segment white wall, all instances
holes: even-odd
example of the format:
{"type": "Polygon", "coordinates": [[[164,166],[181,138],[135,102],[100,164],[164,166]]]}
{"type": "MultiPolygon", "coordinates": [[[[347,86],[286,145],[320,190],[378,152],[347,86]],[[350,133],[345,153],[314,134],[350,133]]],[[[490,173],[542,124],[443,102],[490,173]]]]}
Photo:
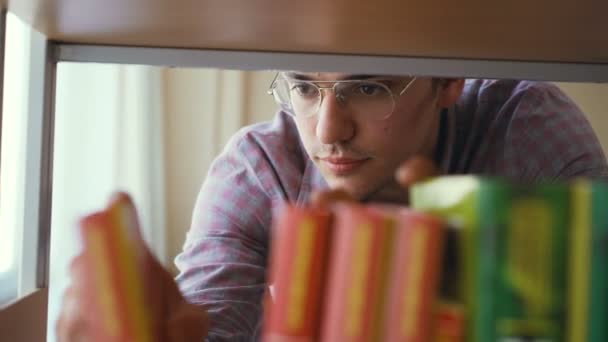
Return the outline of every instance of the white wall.
{"type": "MultiPolygon", "coordinates": [[[[165,74],[166,88],[166,125],[167,199],[168,209],[167,218],[168,256],[175,256],[181,249],[190,221],[193,204],[209,164],[221,149],[229,136],[242,125],[267,120],[271,118],[276,108],[271,96],[265,93],[275,73],[268,72],[249,72],[179,69],[168,69],[165,74]]],[[[558,83],[560,87],[576,101],[589,118],[601,141],[604,150],[608,150],[608,118],[605,113],[608,108],[608,84],[570,84],[558,83]]]]}

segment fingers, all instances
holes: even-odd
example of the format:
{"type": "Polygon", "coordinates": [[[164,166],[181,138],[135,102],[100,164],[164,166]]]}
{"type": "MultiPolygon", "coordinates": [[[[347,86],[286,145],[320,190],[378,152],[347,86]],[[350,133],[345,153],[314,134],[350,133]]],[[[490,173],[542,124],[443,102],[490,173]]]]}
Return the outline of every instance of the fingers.
{"type": "Polygon", "coordinates": [[[85,297],[84,293],[90,285],[87,282],[85,252],[72,259],[69,268],[71,281],[70,286],[64,293],[62,300],[60,316],[55,327],[58,341],[61,342],[73,342],[88,341],[92,339],[89,333],[88,312],[84,309],[86,305],[83,301],[85,297]]]}
{"type": "Polygon", "coordinates": [[[71,287],[66,290],[62,300],[62,310],[56,325],[57,340],[60,342],[70,342],[89,341],[88,329],[86,320],[80,300],[80,294],[76,287],[71,287]]]}
{"type": "Polygon", "coordinates": [[[71,280],[71,286],[80,288],[87,285],[83,282],[85,282],[87,278],[86,271],[86,260],[85,251],[74,258],[70,263],[69,268],[69,272],[71,280]]]}
{"type": "Polygon", "coordinates": [[[336,189],[332,190],[314,192],[311,196],[311,206],[319,208],[326,207],[339,202],[355,202],[355,199],[349,194],[345,191],[341,189],[336,189]]]}
{"type": "Polygon", "coordinates": [[[398,183],[405,188],[409,188],[412,184],[437,175],[440,173],[438,169],[433,161],[425,157],[416,156],[411,158],[401,165],[397,170],[395,176],[398,183]]]}

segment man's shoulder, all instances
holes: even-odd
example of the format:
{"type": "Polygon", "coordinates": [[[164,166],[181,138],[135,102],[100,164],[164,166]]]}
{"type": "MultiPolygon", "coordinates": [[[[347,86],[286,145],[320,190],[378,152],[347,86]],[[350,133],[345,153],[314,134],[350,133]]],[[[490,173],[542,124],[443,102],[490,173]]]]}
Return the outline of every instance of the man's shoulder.
{"type": "Polygon", "coordinates": [[[559,87],[552,83],[546,82],[522,80],[496,79],[466,79],[460,103],[472,104],[474,103],[488,105],[503,106],[507,104],[524,100],[538,100],[539,103],[550,103],[550,100],[569,100],[559,87]]]}
{"type": "Polygon", "coordinates": [[[462,96],[455,107],[462,125],[476,127],[485,130],[497,125],[507,129],[513,121],[520,122],[524,125],[545,125],[547,120],[552,121],[561,117],[572,120],[584,120],[584,116],[576,104],[554,83],[519,80],[490,80],[472,79],[466,81],[462,96]]]}
{"type": "Polygon", "coordinates": [[[226,147],[227,152],[229,151],[246,155],[253,152],[263,153],[266,158],[272,159],[279,159],[288,158],[294,162],[302,162],[304,159],[304,152],[295,123],[291,117],[283,111],[278,111],[273,120],[257,123],[243,127],[231,138],[226,147]]]}
{"type": "Polygon", "coordinates": [[[258,123],[244,127],[234,134],[219,157],[215,161],[211,171],[214,176],[219,179],[232,175],[240,179],[247,179],[250,185],[261,187],[270,197],[294,200],[308,192],[303,185],[311,182],[310,177],[309,159],[303,147],[295,122],[286,112],[279,111],[272,121],[258,123]]]}
{"type": "Polygon", "coordinates": [[[272,119],[272,120],[255,123],[243,127],[236,133],[234,137],[237,141],[248,140],[254,139],[252,140],[265,144],[273,144],[277,141],[285,141],[287,140],[295,142],[299,141],[297,130],[294,120],[288,114],[283,111],[278,111],[272,119]]]}
{"type": "Polygon", "coordinates": [[[463,153],[471,161],[470,168],[476,171],[505,174],[518,178],[552,178],[570,175],[580,174],[584,171],[605,169],[605,160],[598,141],[585,115],[576,104],[556,84],[544,82],[509,80],[467,80],[463,94],[456,109],[456,118],[463,153]]]}

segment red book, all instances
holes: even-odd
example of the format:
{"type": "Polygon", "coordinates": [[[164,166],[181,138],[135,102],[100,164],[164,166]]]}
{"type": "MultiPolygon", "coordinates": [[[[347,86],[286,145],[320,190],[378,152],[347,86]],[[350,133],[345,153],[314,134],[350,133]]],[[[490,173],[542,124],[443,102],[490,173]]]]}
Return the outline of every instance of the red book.
{"type": "Polygon", "coordinates": [[[335,207],[335,224],[331,251],[325,310],[322,325],[322,341],[330,342],[369,341],[383,341],[385,330],[384,322],[387,305],[387,295],[389,287],[390,263],[395,245],[394,241],[396,234],[394,216],[383,210],[355,204],[340,204],[335,207]]]}
{"type": "Polygon", "coordinates": [[[329,212],[324,210],[286,205],[273,220],[273,232],[269,257],[269,283],[272,289],[272,298],[267,296],[265,304],[265,316],[263,337],[264,341],[284,341],[288,342],[299,341],[314,341],[318,340],[325,279],[331,216],[329,212]]]}
{"type": "Polygon", "coordinates": [[[434,326],[434,342],[460,342],[464,341],[465,321],[464,309],[462,305],[456,304],[441,303],[436,307],[434,326]]]}
{"type": "Polygon", "coordinates": [[[396,213],[397,221],[397,230],[394,242],[397,246],[391,265],[391,286],[389,296],[389,305],[387,319],[387,334],[386,341],[391,342],[420,342],[429,341],[432,335],[433,323],[435,315],[434,308],[438,296],[440,271],[444,238],[444,226],[443,222],[432,216],[404,209],[396,213]]]}
{"type": "Polygon", "coordinates": [[[84,245],[85,279],[85,301],[91,308],[94,341],[156,341],[158,335],[153,330],[154,325],[152,313],[147,307],[146,278],[147,274],[143,260],[142,243],[135,208],[128,195],[121,193],[113,197],[107,208],[87,216],[80,220],[80,230],[84,245]]]}

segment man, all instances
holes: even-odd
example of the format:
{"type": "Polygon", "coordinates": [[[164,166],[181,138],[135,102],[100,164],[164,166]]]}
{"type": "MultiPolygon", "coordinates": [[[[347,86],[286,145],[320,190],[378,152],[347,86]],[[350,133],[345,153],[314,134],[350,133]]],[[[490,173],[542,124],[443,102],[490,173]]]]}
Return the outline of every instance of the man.
{"type": "MultiPolygon", "coordinates": [[[[289,72],[278,74],[270,89],[282,108],[273,121],[244,128],[236,134],[213,164],[197,200],[192,223],[183,251],[175,261],[181,273],[177,278],[181,293],[165,271],[151,258],[160,285],[155,285],[158,314],[167,325],[163,328],[165,341],[199,340],[206,335],[210,341],[249,341],[259,334],[262,313],[261,298],[267,287],[265,276],[272,208],[278,203],[288,201],[304,204],[313,200],[319,202],[331,200],[332,192],[312,200],[314,192],[341,189],[349,196],[362,201],[407,203],[407,184],[432,174],[472,173],[499,176],[516,181],[561,180],[579,176],[608,178],[608,166],[596,137],[584,116],[572,101],[552,85],[532,82],[424,78],[289,72]]],[[[66,307],[58,326],[59,337],[66,342],[75,336],[86,336],[86,315],[79,315],[78,266],[76,261],[74,269],[74,285],[65,297],[66,307]]]]}

